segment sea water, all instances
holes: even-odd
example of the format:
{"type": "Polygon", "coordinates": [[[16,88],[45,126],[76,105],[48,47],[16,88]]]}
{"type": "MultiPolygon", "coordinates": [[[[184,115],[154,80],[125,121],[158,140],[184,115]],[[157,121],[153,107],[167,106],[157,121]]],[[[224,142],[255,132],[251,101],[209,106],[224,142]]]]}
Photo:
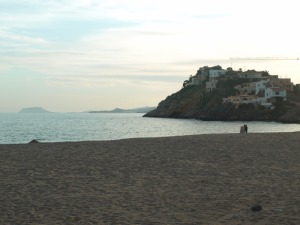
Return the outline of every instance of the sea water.
{"type": "Polygon", "coordinates": [[[139,113],[31,113],[0,113],[0,144],[10,144],[27,143],[34,139],[43,142],[87,141],[90,140],[112,140],[130,138],[175,136],[201,134],[234,133],[239,133],[241,125],[246,123],[248,126],[249,133],[278,132],[289,132],[300,131],[300,124],[285,124],[270,122],[220,122],[216,121],[212,122],[189,119],[151,118],[145,117],[139,113]]]}

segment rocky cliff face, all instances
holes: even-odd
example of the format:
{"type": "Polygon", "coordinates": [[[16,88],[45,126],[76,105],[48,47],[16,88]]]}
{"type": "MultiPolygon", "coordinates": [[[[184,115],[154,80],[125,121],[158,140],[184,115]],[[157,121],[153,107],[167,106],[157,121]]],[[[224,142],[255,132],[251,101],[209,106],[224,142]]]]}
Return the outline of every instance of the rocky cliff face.
{"type": "Polygon", "coordinates": [[[229,85],[224,85],[211,92],[206,92],[203,86],[191,86],[184,88],[168,97],[160,103],[156,109],[144,115],[146,117],[158,117],[181,118],[192,118],[210,121],[274,121],[286,123],[300,123],[300,105],[288,102],[277,102],[274,110],[255,107],[253,104],[241,105],[238,109],[231,103],[222,104],[223,97],[229,96],[232,89],[229,85]]]}
{"type": "Polygon", "coordinates": [[[185,118],[194,118],[197,113],[199,109],[199,103],[200,99],[202,99],[204,95],[204,90],[200,89],[195,86],[191,86],[180,90],[180,91],[167,97],[166,99],[159,103],[158,107],[152,111],[149,112],[144,116],[149,117],[164,117],[185,118]]]}

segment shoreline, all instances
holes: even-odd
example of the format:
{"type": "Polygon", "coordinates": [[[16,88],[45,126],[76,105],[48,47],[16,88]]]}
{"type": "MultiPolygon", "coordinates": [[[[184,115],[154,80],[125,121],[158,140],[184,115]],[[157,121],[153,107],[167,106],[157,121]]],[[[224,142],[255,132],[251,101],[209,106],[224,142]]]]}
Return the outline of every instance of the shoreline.
{"type": "Polygon", "coordinates": [[[163,137],[135,138],[115,140],[21,144],[0,144],[0,157],[1,179],[0,183],[1,197],[0,224],[171,224],[300,224],[300,150],[300,131],[279,133],[217,134],[209,134],[163,137]],[[261,204],[262,210],[256,213],[250,209],[256,204],[261,204]]]}
{"type": "Polygon", "coordinates": [[[0,147],[2,146],[17,145],[40,144],[62,144],[79,143],[100,142],[123,141],[135,139],[152,139],[171,138],[190,137],[207,136],[212,136],[233,135],[255,135],[276,134],[287,134],[292,133],[290,134],[296,133],[300,133],[300,131],[289,131],[285,132],[260,132],[262,133],[254,132],[250,132],[243,134],[237,132],[233,133],[210,133],[196,134],[192,134],[178,135],[170,136],[142,137],[132,137],[116,139],[95,140],[86,140],[66,141],[60,141],[46,142],[48,141],[43,142],[44,139],[40,140],[41,139],[32,139],[25,143],[0,143],[0,147]]]}

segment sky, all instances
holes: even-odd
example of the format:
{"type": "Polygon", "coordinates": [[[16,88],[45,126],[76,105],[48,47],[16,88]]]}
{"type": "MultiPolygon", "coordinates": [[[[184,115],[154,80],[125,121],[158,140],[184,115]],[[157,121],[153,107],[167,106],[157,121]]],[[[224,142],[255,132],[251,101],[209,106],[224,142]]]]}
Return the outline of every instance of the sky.
{"type": "Polygon", "coordinates": [[[195,75],[199,67],[220,65],[224,68],[267,70],[271,74],[278,75],[283,78],[290,77],[294,83],[300,83],[300,60],[230,60],[231,57],[278,57],[295,59],[300,57],[300,31],[298,27],[300,17],[297,0],[184,0],[60,0],[0,0],[0,112],[15,112],[27,107],[42,107],[53,112],[78,112],[92,110],[110,110],[118,107],[125,109],[148,106],[156,106],[168,96],[180,90],[184,81],[191,75],[195,75]]]}

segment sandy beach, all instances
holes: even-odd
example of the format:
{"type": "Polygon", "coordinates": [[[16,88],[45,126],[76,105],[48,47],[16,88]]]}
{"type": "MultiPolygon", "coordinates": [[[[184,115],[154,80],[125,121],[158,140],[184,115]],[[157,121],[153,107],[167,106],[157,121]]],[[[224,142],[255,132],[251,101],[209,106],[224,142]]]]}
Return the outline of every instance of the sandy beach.
{"type": "Polygon", "coordinates": [[[232,134],[202,135],[156,138],[146,138],[106,141],[71,142],[63,143],[43,143],[11,145],[0,145],[0,203],[0,224],[101,224],[105,225],[128,224],[189,224],[273,224],[296,225],[300,224],[300,132],[294,133],[232,134]],[[254,211],[250,208],[257,204],[263,207],[261,211],[254,211]]]}

